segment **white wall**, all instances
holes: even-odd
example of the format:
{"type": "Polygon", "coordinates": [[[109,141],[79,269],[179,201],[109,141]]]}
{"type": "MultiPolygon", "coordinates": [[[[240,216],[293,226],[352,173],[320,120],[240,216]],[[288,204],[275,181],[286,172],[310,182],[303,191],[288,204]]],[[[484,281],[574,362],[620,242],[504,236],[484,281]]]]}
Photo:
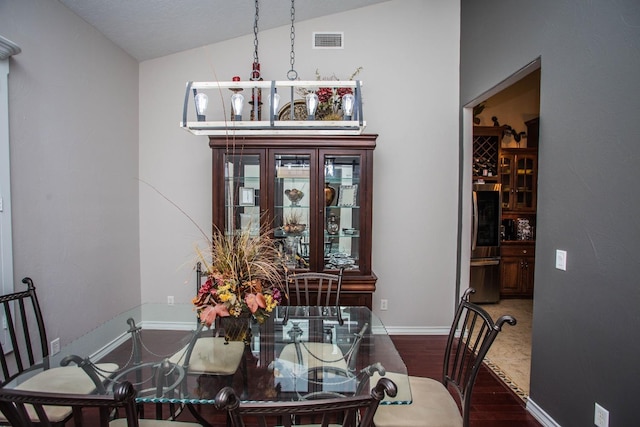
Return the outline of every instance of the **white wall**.
{"type": "Polygon", "coordinates": [[[11,72],[9,76],[9,106],[13,224],[14,270],[16,289],[23,290],[22,278],[29,275],[35,281],[50,339],[60,337],[63,345],[139,301],[138,192],[137,178],[138,158],[137,142],[138,122],[137,81],[138,63],[57,1],[43,0],[0,1],[0,33],[21,47],[22,52],[11,58],[11,72]]]}
{"type": "MultiPolygon", "coordinates": [[[[374,305],[377,309],[381,297],[389,300],[389,311],[379,313],[386,325],[394,327],[436,328],[449,325],[455,300],[458,178],[458,128],[459,6],[458,2],[396,0],[348,12],[296,24],[296,68],[301,79],[314,79],[317,68],[322,75],[346,78],[359,66],[364,67],[359,76],[364,82],[366,132],[379,134],[375,155],[373,253],[373,268],[379,279],[374,305]],[[345,50],[311,50],[312,31],[345,31],[345,50]]],[[[210,229],[211,195],[211,156],[206,137],[192,135],[179,128],[186,81],[230,80],[235,74],[248,79],[253,53],[252,36],[232,40],[140,63],[140,177],[174,202],[208,233],[210,229]]],[[[164,302],[168,294],[175,296],[177,302],[188,302],[193,294],[193,244],[202,240],[198,230],[184,215],[146,184],[140,183],[140,223],[142,300],[164,302]]],[[[289,26],[260,33],[260,59],[264,79],[284,80],[289,69],[289,26]]]]}

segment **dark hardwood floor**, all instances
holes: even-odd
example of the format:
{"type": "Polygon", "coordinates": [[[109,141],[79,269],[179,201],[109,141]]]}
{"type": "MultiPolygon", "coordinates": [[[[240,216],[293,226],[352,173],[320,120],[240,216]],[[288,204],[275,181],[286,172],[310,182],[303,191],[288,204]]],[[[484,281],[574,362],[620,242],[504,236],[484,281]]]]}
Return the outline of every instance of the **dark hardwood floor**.
{"type": "MultiPolygon", "coordinates": [[[[478,376],[472,399],[471,422],[471,427],[541,427],[540,423],[526,411],[524,402],[511,390],[487,367],[483,367],[478,376]]],[[[406,365],[410,375],[434,378],[441,378],[443,357],[447,336],[391,336],[406,365]]],[[[225,426],[225,417],[214,409],[211,405],[203,405],[199,409],[204,416],[217,426],[225,426]]],[[[125,363],[130,353],[130,346],[124,345],[109,358],[114,362],[125,363]]],[[[195,421],[195,417],[186,409],[178,418],[179,421],[195,421]]],[[[144,411],[147,417],[153,416],[155,410],[151,407],[147,407],[144,411]]],[[[146,331],[148,339],[154,332],[146,331]]],[[[68,427],[73,426],[73,421],[69,421],[68,427]]],[[[241,385],[234,382],[234,387],[241,385]]],[[[248,374],[251,375],[251,367],[248,374]]]]}
{"type": "MultiPolygon", "coordinates": [[[[471,427],[540,427],[541,425],[535,418],[526,411],[524,402],[511,390],[487,367],[483,366],[477,378],[472,399],[472,409],[470,415],[471,427]]],[[[447,336],[392,336],[395,345],[406,365],[410,375],[442,379],[442,371],[443,357],[447,336]]]]}

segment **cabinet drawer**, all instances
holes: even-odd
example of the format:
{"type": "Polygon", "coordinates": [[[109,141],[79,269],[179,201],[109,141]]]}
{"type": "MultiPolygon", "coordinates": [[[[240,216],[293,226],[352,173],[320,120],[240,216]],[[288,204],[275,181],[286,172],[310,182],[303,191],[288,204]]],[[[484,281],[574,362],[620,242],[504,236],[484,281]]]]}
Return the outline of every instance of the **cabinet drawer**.
{"type": "Polygon", "coordinates": [[[531,257],[535,255],[535,244],[527,244],[525,245],[502,245],[500,250],[501,252],[501,257],[520,257],[524,256],[531,257]]]}

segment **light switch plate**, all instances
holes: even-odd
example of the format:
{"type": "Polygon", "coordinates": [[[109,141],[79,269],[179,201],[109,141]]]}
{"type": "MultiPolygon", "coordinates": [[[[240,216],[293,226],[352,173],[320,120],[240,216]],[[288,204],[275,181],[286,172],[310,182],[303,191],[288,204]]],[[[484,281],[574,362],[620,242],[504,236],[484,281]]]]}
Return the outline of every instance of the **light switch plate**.
{"type": "Polygon", "coordinates": [[[560,270],[566,271],[567,256],[567,252],[564,250],[556,250],[556,268],[560,270]]]}

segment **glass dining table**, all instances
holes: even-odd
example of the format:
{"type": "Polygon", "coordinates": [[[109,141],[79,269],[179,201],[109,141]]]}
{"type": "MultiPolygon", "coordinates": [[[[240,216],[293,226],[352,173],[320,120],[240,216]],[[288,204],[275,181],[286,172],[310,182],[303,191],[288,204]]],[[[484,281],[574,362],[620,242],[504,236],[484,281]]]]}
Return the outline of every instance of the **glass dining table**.
{"type": "Polygon", "coordinates": [[[78,363],[96,382],[96,393],[110,393],[114,385],[125,380],[132,382],[138,391],[137,400],[142,403],[169,404],[187,407],[198,417],[195,406],[215,404],[215,395],[223,386],[231,385],[244,401],[271,403],[283,401],[368,394],[380,376],[391,376],[399,389],[395,398],[387,397],[381,404],[411,404],[411,395],[406,367],[380,319],[369,308],[352,306],[334,307],[277,307],[262,325],[248,318],[244,322],[245,330],[239,335],[231,336],[233,327],[221,317],[218,327],[203,331],[193,306],[189,304],[154,304],[146,303],[123,312],[61,349],[59,353],[50,357],[50,367],[78,363]],[[96,362],[109,362],[117,364],[119,368],[111,373],[94,369],[96,362]],[[212,347],[210,352],[194,348],[196,342],[195,333],[212,347]]]}

